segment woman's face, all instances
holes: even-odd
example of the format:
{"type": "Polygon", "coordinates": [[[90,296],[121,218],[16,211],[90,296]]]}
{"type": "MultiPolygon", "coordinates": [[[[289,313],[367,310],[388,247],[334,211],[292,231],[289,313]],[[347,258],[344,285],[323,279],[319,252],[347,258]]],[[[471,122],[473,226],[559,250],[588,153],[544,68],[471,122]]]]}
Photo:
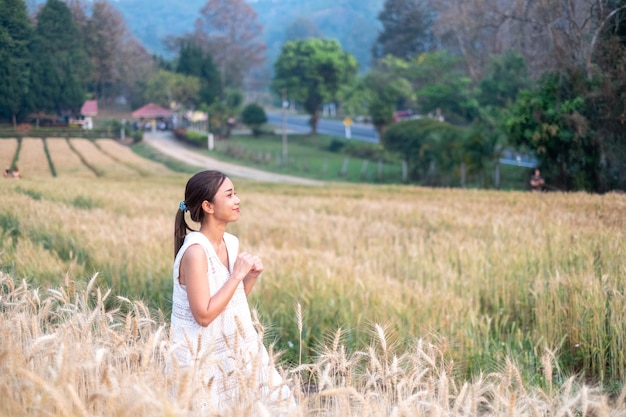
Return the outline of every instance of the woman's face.
{"type": "Polygon", "coordinates": [[[216,219],[228,223],[238,221],[240,210],[239,208],[240,200],[236,194],[234,186],[231,180],[227,177],[218,190],[211,205],[213,209],[212,216],[216,219]]]}

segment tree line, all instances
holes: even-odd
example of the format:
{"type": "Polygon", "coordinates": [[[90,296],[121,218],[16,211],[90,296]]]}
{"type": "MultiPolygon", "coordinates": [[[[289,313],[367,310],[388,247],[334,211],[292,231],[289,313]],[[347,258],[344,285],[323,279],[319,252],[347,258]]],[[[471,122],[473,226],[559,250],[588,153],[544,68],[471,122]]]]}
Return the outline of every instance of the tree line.
{"type": "Polygon", "coordinates": [[[111,2],[100,0],[91,3],[78,0],[48,0],[29,16],[25,0],[0,0],[0,119],[16,125],[21,122],[31,122],[35,119],[49,117],[71,117],[79,115],[85,99],[96,99],[102,104],[111,104],[118,100],[127,101],[133,109],[150,101],[168,107],[175,105],[186,108],[205,110],[211,106],[211,114],[219,116],[214,126],[224,125],[232,109],[238,107],[242,101],[245,76],[248,71],[263,62],[265,48],[259,37],[262,30],[251,7],[243,0],[228,1],[210,0],[200,11],[195,27],[187,34],[166,39],[167,46],[177,54],[171,61],[149,53],[129,31],[122,16],[111,2]]]}
{"type": "Polygon", "coordinates": [[[313,132],[323,103],[337,102],[345,114],[367,115],[379,132],[384,148],[399,152],[409,164],[412,179],[416,182],[452,186],[460,171],[487,179],[487,172],[498,172],[498,159],[511,149],[533,153],[551,186],[557,189],[601,192],[626,189],[626,36],[626,2],[613,0],[592,2],[582,0],[554,1],[477,0],[455,1],[386,0],[379,16],[382,28],[372,49],[373,66],[364,74],[359,74],[353,62],[340,51],[332,52],[320,41],[312,38],[287,42],[274,65],[273,88],[276,94],[286,90],[310,114],[313,132]],[[399,113],[415,121],[396,123],[399,113]],[[441,122],[434,127],[428,116],[441,122]]]}
{"type": "Polygon", "coordinates": [[[626,188],[626,105],[622,95],[626,87],[625,31],[626,1],[484,0],[454,1],[386,0],[378,16],[381,29],[372,48],[372,63],[366,72],[359,70],[358,61],[337,42],[314,30],[289,30],[270,74],[265,71],[266,49],[256,11],[244,0],[207,0],[189,33],[169,37],[164,44],[175,54],[172,60],[150,54],[131,34],[117,9],[109,1],[49,0],[29,16],[24,0],[0,0],[0,118],[15,124],[46,113],[68,117],[77,114],[86,97],[107,103],[123,97],[134,109],[150,101],[164,106],[209,111],[211,128],[224,136],[229,136],[230,120],[246,100],[245,91],[269,89],[278,105],[285,98],[310,114],[314,133],[324,104],[335,103],[343,115],[365,115],[379,131],[384,150],[399,152],[408,163],[412,181],[447,186],[460,171],[488,180],[502,154],[511,148],[534,153],[547,180],[558,189],[602,192],[626,188]],[[412,119],[409,128],[398,122],[399,114],[412,119]],[[442,123],[434,129],[427,116],[442,123]]]}

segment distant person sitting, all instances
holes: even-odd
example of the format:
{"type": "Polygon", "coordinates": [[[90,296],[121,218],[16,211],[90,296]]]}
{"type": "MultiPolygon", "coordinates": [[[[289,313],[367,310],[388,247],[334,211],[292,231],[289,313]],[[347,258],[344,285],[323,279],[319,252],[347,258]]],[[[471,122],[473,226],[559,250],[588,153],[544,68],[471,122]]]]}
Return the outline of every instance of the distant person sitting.
{"type": "Polygon", "coordinates": [[[5,178],[12,178],[13,176],[13,174],[9,167],[7,167],[4,172],[3,174],[5,178]]]}
{"type": "Polygon", "coordinates": [[[22,178],[19,170],[17,166],[15,166],[12,172],[12,177],[16,179],[22,178]]]}
{"type": "Polygon", "coordinates": [[[539,169],[535,169],[533,175],[530,180],[530,184],[532,192],[533,191],[543,191],[545,183],[544,179],[541,177],[539,169]]]}

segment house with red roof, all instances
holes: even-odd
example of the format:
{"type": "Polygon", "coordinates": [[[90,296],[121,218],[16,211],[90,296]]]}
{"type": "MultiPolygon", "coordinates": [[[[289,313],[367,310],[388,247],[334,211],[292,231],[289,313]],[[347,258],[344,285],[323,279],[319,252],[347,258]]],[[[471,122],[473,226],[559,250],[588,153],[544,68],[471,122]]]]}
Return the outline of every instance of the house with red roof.
{"type": "Polygon", "coordinates": [[[144,129],[150,129],[154,130],[158,127],[161,131],[168,127],[167,126],[171,125],[170,121],[173,114],[173,111],[162,107],[153,103],[149,103],[132,112],[132,117],[139,120],[144,129]]]}

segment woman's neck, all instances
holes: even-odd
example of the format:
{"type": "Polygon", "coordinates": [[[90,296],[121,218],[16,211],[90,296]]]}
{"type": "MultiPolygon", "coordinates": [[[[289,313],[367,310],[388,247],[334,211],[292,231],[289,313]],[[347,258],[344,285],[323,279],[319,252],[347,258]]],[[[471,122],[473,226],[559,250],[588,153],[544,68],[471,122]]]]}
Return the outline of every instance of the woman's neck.
{"type": "Polygon", "coordinates": [[[226,227],[226,224],[216,224],[206,223],[201,226],[199,231],[204,234],[215,248],[218,248],[222,242],[226,227]]]}

